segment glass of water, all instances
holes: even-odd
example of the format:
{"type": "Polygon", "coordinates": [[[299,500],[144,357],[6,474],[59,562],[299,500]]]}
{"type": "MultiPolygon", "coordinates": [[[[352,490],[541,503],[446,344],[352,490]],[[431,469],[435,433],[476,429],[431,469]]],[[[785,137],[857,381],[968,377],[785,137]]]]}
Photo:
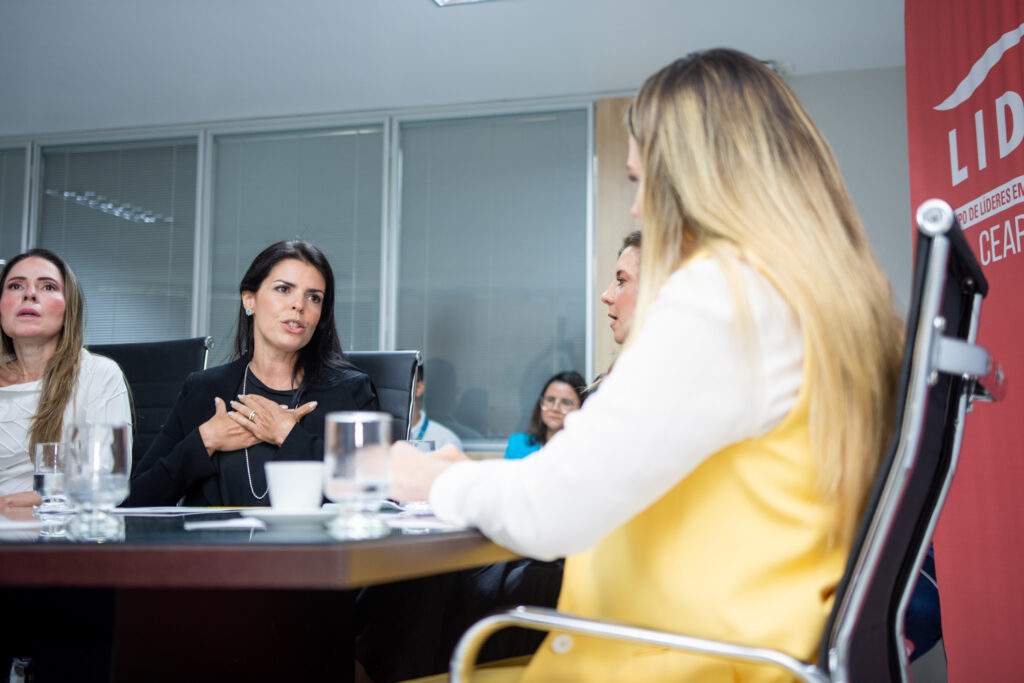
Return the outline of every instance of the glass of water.
{"type": "Polygon", "coordinates": [[[54,442],[45,442],[35,444],[33,489],[42,499],[42,503],[34,508],[38,516],[64,513],[69,510],[64,490],[66,456],[70,444],[54,442]]]}
{"type": "Polygon", "coordinates": [[[339,504],[342,513],[330,524],[330,531],[335,537],[350,539],[373,538],[389,534],[389,527],[377,514],[381,504],[386,499],[391,487],[390,456],[392,417],[389,413],[364,411],[328,413],[325,423],[325,469],[324,488],[326,497],[339,504]]]}
{"type": "Polygon", "coordinates": [[[72,425],[70,445],[65,462],[65,490],[69,501],[77,512],[68,525],[69,536],[78,540],[103,541],[118,538],[122,533],[121,520],[110,514],[111,510],[127,497],[130,454],[130,426],[123,425],[83,423],[72,425]]]}

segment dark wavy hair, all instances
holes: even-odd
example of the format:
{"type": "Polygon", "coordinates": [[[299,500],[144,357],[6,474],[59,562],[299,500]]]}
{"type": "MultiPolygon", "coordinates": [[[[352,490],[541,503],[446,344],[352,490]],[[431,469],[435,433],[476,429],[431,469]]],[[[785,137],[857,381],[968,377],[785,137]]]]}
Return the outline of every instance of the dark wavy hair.
{"type": "Polygon", "coordinates": [[[635,230],[625,237],[621,246],[618,251],[618,255],[621,256],[625,249],[632,247],[639,249],[641,246],[642,238],[642,234],[640,230],[635,230]]]}
{"type": "MultiPolygon", "coordinates": [[[[239,284],[239,293],[257,292],[275,265],[283,260],[293,259],[312,265],[324,278],[325,286],[320,319],[308,344],[300,350],[293,372],[293,379],[302,371],[302,380],[296,395],[300,395],[307,386],[324,379],[334,372],[354,366],[345,358],[337,333],[334,316],[335,283],[332,269],[326,257],[316,246],[301,240],[278,241],[263,250],[253,261],[239,284]]],[[[254,317],[246,315],[244,305],[240,300],[236,327],[235,358],[251,359],[253,354],[254,334],[254,317]]]]}
{"type": "Polygon", "coordinates": [[[535,402],[531,416],[528,431],[530,444],[545,444],[547,440],[547,428],[542,421],[540,402],[550,385],[555,382],[562,382],[572,387],[576,393],[582,406],[586,396],[587,385],[583,377],[575,371],[565,371],[552,376],[544,385],[535,402]]]}

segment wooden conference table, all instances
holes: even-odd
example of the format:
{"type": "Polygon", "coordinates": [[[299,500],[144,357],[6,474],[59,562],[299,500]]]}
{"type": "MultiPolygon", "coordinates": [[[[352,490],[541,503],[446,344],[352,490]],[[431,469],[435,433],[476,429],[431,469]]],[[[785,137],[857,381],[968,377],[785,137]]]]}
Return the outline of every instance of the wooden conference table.
{"type": "Polygon", "coordinates": [[[236,517],[234,512],[183,516],[125,516],[125,540],[111,543],[76,543],[24,534],[0,533],[0,598],[34,612],[54,612],[49,619],[37,613],[31,627],[24,621],[17,627],[58,642],[61,629],[77,630],[76,620],[97,616],[94,644],[109,642],[110,680],[347,680],[352,677],[353,610],[357,588],[477,567],[517,557],[472,530],[391,529],[390,535],[374,540],[344,541],[334,540],[322,526],[294,529],[185,531],[183,521],[236,517]],[[95,614],[95,605],[109,605],[107,621],[95,614]],[[90,613],[74,615],[74,606],[84,601],[90,613]]]}

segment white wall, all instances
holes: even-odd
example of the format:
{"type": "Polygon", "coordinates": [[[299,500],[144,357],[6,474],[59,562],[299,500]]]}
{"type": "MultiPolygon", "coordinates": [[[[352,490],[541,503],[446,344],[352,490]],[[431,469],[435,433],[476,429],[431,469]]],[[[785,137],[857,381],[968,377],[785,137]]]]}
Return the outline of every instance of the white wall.
{"type": "Polygon", "coordinates": [[[892,282],[894,299],[900,311],[905,313],[911,284],[912,266],[911,238],[913,230],[909,193],[909,170],[906,113],[905,70],[901,67],[795,77],[786,79],[832,146],[853,199],[864,223],[877,257],[892,282]]]}
{"type": "Polygon", "coordinates": [[[425,0],[0,0],[0,137],[7,136],[240,118],[354,111],[595,93],[612,93],[635,88],[647,74],[691,50],[726,45],[780,62],[794,75],[898,66],[903,63],[903,3],[893,0],[826,2],[819,0],[720,0],[696,3],[671,0],[512,0],[438,8],[425,0]]]}

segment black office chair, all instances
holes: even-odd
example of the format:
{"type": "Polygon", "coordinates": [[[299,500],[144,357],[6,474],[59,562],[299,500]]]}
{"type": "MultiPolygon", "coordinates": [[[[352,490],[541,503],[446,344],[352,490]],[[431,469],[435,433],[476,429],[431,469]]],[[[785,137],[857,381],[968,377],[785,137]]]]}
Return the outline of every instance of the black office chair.
{"type": "Polygon", "coordinates": [[[134,420],[133,463],[139,463],[166,420],[188,374],[206,368],[210,349],[214,346],[212,337],[197,337],[188,339],[155,342],[93,345],[88,346],[90,352],[110,358],[120,365],[132,394],[134,420]]]}
{"type": "Polygon", "coordinates": [[[482,644],[492,632],[511,625],[540,630],[557,630],[779,666],[806,682],[848,681],[877,683],[907,680],[908,661],[903,640],[903,623],[907,605],[956,468],[966,413],[973,400],[998,400],[1005,390],[1003,374],[984,349],[975,344],[982,299],[989,287],[947,203],[928,200],[917,210],[918,236],[912,296],[895,419],[896,430],[878,474],[823,633],[817,663],[803,662],[785,653],[569,615],[548,609],[521,607],[481,619],[464,634],[451,658],[451,681],[466,680],[482,644]]]}
{"type": "Polygon", "coordinates": [[[416,371],[420,361],[420,351],[365,351],[346,353],[346,357],[355,365],[368,374],[376,387],[381,409],[393,415],[393,431],[392,435],[395,440],[408,439],[415,396],[416,371]]]}

